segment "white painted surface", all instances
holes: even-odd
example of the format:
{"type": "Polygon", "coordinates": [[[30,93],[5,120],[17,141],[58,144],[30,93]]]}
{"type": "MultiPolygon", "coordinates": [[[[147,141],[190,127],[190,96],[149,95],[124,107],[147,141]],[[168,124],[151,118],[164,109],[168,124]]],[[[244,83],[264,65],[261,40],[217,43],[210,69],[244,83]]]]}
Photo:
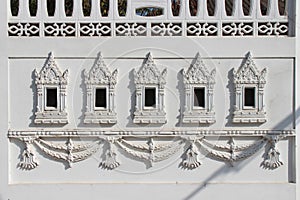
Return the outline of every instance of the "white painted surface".
{"type": "MultiPolygon", "coordinates": [[[[295,146],[293,136],[280,141],[276,146],[280,153],[280,160],[284,165],[274,170],[265,170],[261,165],[265,148],[260,149],[256,154],[245,160],[233,163],[233,167],[228,164],[200,155],[201,166],[193,171],[179,168],[186,144],[169,159],[156,163],[151,168],[148,163],[133,159],[121,150],[117,149],[118,159],[122,165],[114,170],[105,170],[98,167],[103,158],[104,147],[87,160],[73,164],[73,168],[68,169],[67,162],[58,162],[38,150],[35,153],[40,164],[36,169],[29,171],[17,169],[19,158],[24,146],[21,141],[6,138],[8,131],[20,131],[53,130],[64,131],[81,130],[136,131],[169,131],[214,130],[218,131],[237,130],[294,130],[293,110],[298,107],[299,102],[294,106],[295,79],[299,74],[298,69],[294,75],[294,57],[297,63],[297,38],[289,37],[231,37],[227,38],[217,37],[208,38],[186,37],[150,37],[140,38],[136,37],[126,38],[45,38],[7,37],[7,21],[16,20],[12,18],[7,19],[7,2],[3,1],[1,10],[0,39],[1,48],[0,55],[0,94],[2,98],[0,102],[0,128],[1,132],[0,145],[0,199],[18,200],[23,199],[169,199],[276,199],[296,199],[296,188],[300,185],[295,183],[295,146]],[[228,117],[233,103],[230,99],[231,86],[228,77],[232,69],[237,69],[248,51],[252,52],[256,64],[260,70],[267,66],[267,83],[265,89],[265,102],[267,114],[267,122],[259,126],[249,126],[233,125],[228,117]],[[67,102],[70,123],[62,127],[38,127],[32,123],[35,101],[33,71],[36,67],[39,71],[45,62],[47,55],[52,50],[55,54],[57,63],[62,70],[70,69],[67,102]],[[217,69],[214,101],[216,114],[216,123],[208,127],[182,126],[178,123],[179,111],[183,104],[181,95],[183,95],[180,71],[190,65],[197,52],[199,52],[210,70],[217,69]],[[103,53],[104,58],[110,69],[119,69],[118,82],[116,88],[116,109],[118,123],[112,127],[99,127],[83,125],[82,118],[85,99],[82,88],[82,69],[90,69],[99,51],[103,53]],[[131,113],[133,96],[133,69],[139,69],[148,52],[152,52],[155,62],[162,69],[166,66],[168,70],[165,97],[167,118],[168,122],[161,127],[139,126],[132,123],[131,113]]],[[[256,141],[260,136],[244,136],[238,135],[236,139],[238,144],[256,141]]],[[[217,142],[226,146],[229,137],[217,138],[217,142]]],[[[64,137],[53,140],[65,142],[64,137]]],[[[25,21],[29,19],[25,16],[21,19],[25,21]]],[[[273,9],[276,1],[272,1],[273,9]]],[[[285,21],[285,18],[275,18],[285,21]]],[[[299,138],[295,137],[298,144],[299,138]]],[[[297,124],[296,134],[299,128],[297,124]]]]}

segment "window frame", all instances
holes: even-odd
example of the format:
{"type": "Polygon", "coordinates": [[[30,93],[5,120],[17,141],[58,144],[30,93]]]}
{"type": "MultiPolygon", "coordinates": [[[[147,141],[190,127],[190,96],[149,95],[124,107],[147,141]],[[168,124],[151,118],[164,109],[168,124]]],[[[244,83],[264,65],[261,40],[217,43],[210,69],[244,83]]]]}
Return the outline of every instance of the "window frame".
{"type": "Polygon", "coordinates": [[[185,124],[205,124],[209,125],[216,122],[214,109],[213,102],[214,90],[216,69],[209,71],[203,61],[199,53],[198,52],[195,58],[193,64],[191,64],[189,68],[182,70],[183,76],[185,102],[184,103],[181,121],[185,124]],[[195,88],[204,88],[204,107],[194,106],[194,95],[195,88]],[[195,76],[195,74],[199,74],[199,76],[195,76]]]}
{"type": "Polygon", "coordinates": [[[264,100],[264,96],[265,92],[264,90],[266,82],[266,75],[267,71],[265,67],[261,72],[256,66],[252,57],[251,52],[248,52],[240,67],[236,70],[233,70],[233,79],[235,95],[234,110],[232,116],[232,123],[249,124],[261,124],[267,122],[264,100]],[[246,106],[244,105],[245,97],[245,88],[255,88],[255,107],[246,106]]]}
{"type": "Polygon", "coordinates": [[[66,107],[67,103],[67,94],[68,74],[68,70],[66,70],[62,73],[55,61],[54,56],[52,52],[50,52],[45,64],[39,73],[35,68],[35,82],[37,89],[37,110],[35,114],[34,124],[52,124],[63,125],[68,123],[68,115],[66,107]],[[47,106],[47,90],[52,88],[57,88],[57,108],[49,106],[47,106]]]}
{"type": "Polygon", "coordinates": [[[149,52],[146,59],[143,63],[139,70],[134,70],[134,81],[136,90],[135,94],[136,98],[135,106],[135,110],[133,114],[133,123],[138,124],[164,124],[167,122],[164,102],[166,78],[167,70],[165,67],[161,72],[157,67],[152,56],[151,52],[149,52]],[[145,106],[145,88],[156,88],[156,107],[149,107],[145,106]]]}
{"type": "Polygon", "coordinates": [[[91,69],[84,71],[84,80],[86,91],[86,110],[84,114],[83,124],[103,124],[112,125],[117,123],[117,115],[115,109],[115,87],[117,83],[117,77],[118,71],[117,69],[111,72],[105,63],[101,52],[99,52],[95,62],[91,69]],[[96,107],[96,89],[106,88],[106,108],[102,107],[96,107]]]}

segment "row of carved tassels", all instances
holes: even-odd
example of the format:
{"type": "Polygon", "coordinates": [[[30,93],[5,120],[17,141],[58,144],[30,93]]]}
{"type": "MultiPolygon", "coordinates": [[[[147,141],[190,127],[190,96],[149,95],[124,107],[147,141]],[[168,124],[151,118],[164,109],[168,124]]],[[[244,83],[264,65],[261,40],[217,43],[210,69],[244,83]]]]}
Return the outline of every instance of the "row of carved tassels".
{"type": "Polygon", "coordinates": [[[151,167],[155,162],[166,160],[177,153],[183,146],[187,147],[182,158],[181,166],[185,169],[193,169],[197,168],[202,164],[200,161],[200,154],[215,160],[224,161],[233,165],[234,162],[243,160],[253,155],[263,147],[265,146],[266,150],[263,161],[261,164],[262,167],[268,169],[275,169],[283,165],[279,158],[280,153],[276,148],[277,142],[284,137],[282,136],[269,135],[260,138],[260,139],[250,144],[236,145],[233,137],[231,137],[228,143],[224,145],[215,144],[204,137],[196,138],[191,138],[177,137],[166,143],[155,143],[152,137],[147,138],[147,143],[143,144],[138,144],[121,137],[98,138],[92,142],[75,144],[71,138],[64,144],[58,144],[44,140],[39,137],[24,137],[18,138],[26,144],[20,157],[19,168],[25,170],[31,170],[36,168],[39,164],[35,155],[35,146],[47,155],[54,159],[67,162],[69,167],[72,167],[73,163],[87,159],[98,151],[102,145],[106,144],[107,146],[103,160],[99,166],[104,169],[115,169],[121,164],[117,159],[117,148],[122,150],[132,157],[136,158],[138,160],[148,161],[151,167]]]}

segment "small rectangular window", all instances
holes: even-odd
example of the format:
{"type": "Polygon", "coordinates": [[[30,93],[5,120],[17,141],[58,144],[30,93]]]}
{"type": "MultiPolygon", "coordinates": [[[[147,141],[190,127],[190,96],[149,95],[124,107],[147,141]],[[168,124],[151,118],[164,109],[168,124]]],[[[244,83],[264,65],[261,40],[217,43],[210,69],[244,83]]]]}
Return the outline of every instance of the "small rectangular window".
{"type": "Polygon", "coordinates": [[[244,106],[249,107],[255,107],[255,87],[246,87],[244,90],[244,106]]]}
{"type": "Polygon", "coordinates": [[[155,107],[156,103],[156,89],[154,88],[145,88],[145,107],[155,107]]]}
{"type": "Polygon", "coordinates": [[[194,107],[198,107],[205,108],[205,88],[203,87],[201,88],[194,88],[194,107]]]}
{"type": "Polygon", "coordinates": [[[57,88],[46,88],[46,107],[57,108],[57,88]]]}
{"type": "Polygon", "coordinates": [[[107,103],[106,92],[106,88],[98,88],[96,89],[95,100],[95,107],[100,108],[107,108],[107,103]]]}

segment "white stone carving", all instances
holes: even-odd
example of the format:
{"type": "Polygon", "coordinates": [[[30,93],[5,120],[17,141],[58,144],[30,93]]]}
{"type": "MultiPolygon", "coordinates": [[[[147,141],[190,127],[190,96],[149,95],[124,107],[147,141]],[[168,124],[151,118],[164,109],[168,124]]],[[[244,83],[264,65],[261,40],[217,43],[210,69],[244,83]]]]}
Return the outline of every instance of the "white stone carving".
{"type": "Polygon", "coordinates": [[[262,164],[264,168],[269,169],[275,169],[283,165],[283,163],[279,158],[280,154],[278,150],[276,148],[276,143],[282,138],[280,138],[277,136],[269,136],[271,137],[266,137],[268,140],[270,146],[268,151],[265,156],[265,159],[262,164]]]}
{"type": "Polygon", "coordinates": [[[154,36],[181,36],[182,34],[182,24],[180,23],[152,23],[151,26],[151,35],[154,36]]]}
{"type": "Polygon", "coordinates": [[[200,163],[198,156],[200,154],[197,148],[193,142],[188,149],[186,153],[185,158],[182,163],[183,168],[189,169],[193,169],[197,168],[201,165],[201,161],[200,163]]]}
{"type": "Polygon", "coordinates": [[[113,140],[115,139],[112,139],[108,142],[109,146],[105,154],[105,159],[104,161],[100,163],[100,167],[105,168],[103,169],[108,169],[112,170],[118,167],[119,165],[120,167],[120,162],[117,161],[116,156],[118,154],[116,154],[114,146],[113,146],[115,141],[113,140]]]}
{"type": "Polygon", "coordinates": [[[115,26],[116,26],[115,31],[116,36],[146,36],[147,32],[147,24],[145,23],[116,23],[115,26]]]}
{"type": "Polygon", "coordinates": [[[71,168],[73,163],[85,160],[98,151],[100,147],[100,140],[97,140],[90,143],[82,144],[74,144],[73,140],[70,138],[68,138],[66,143],[64,144],[54,144],[56,143],[46,141],[41,138],[38,138],[34,140],[34,144],[43,152],[54,159],[65,161],[67,162],[69,167],[71,168]]]}
{"type": "Polygon", "coordinates": [[[76,35],[77,28],[75,23],[45,23],[44,26],[44,35],[47,37],[75,37],[76,35]]]}
{"type": "MultiPolygon", "coordinates": [[[[270,1],[267,6],[268,14],[263,16],[261,14],[261,7],[259,0],[255,0],[251,5],[249,16],[244,16],[241,0],[239,0],[230,6],[233,11],[231,16],[227,16],[226,12],[228,4],[221,1],[215,1],[216,9],[211,17],[208,13],[208,3],[199,1],[199,5],[195,17],[188,11],[189,1],[182,1],[179,15],[175,16],[170,13],[174,5],[172,0],[161,0],[154,3],[166,10],[159,16],[154,16],[150,17],[136,15],[135,4],[138,3],[141,7],[147,7],[155,2],[139,1],[129,3],[125,9],[127,14],[120,16],[117,8],[110,7],[108,16],[102,16],[99,12],[99,6],[95,4],[91,7],[91,15],[82,17],[82,12],[73,12],[71,16],[66,17],[64,3],[57,5],[54,17],[44,17],[44,9],[37,9],[37,14],[33,19],[22,16],[10,16],[8,19],[8,32],[10,37],[26,37],[30,36],[45,37],[118,37],[128,36],[135,37],[145,36],[149,37],[164,36],[168,37],[205,36],[227,36],[236,37],[246,36],[250,37],[265,36],[289,36],[289,28],[293,29],[294,22],[290,16],[293,13],[283,16],[279,15],[278,5],[278,0],[270,1]]],[[[30,9],[27,3],[19,8],[19,13],[27,13],[30,9]]],[[[293,2],[290,2],[286,5],[293,6],[293,2]]]]}
{"type": "Polygon", "coordinates": [[[216,143],[216,141],[210,141],[209,137],[197,135],[191,136],[171,136],[165,137],[163,141],[154,140],[153,136],[144,137],[132,140],[132,136],[113,136],[107,137],[107,135],[99,136],[95,139],[94,131],[89,134],[79,135],[70,135],[65,134],[60,136],[52,137],[58,132],[47,132],[47,134],[40,134],[41,130],[37,135],[27,132],[19,135],[15,134],[9,134],[9,138],[21,140],[26,146],[21,155],[21,160],[19,164],[19,168],[25,170],[30,170],[36,168],[38,164],[33,151],[33,145],[41,151],[55,160],[65,161],[71,168],[73,163],[82,161],[87,159],[98,152],[100,148],[104,143],[108,143],[108,148],[104,150],[105,157],[99,166],[104,169],[116,169],[121,163],[117,160],[118,148],[136,160],[143,160],[149,162],[150,166],[157,162],[160,162],[168,159],[182,150],[185,145],[189,145],[189,149],[183,152],[181,165],[183,169],[193,169],[197,168],[202,164],[199,159],[200,154],[216,160],[228,162],[232,165],[235,162],[249,158],[261,149],[266,145],[267,151],[263,161],[261,165],[267,169],[275,169],[284,164],[279,159],[280,154],[275,145],[287,135],[271,135],[255,136],[259,138],[251,143],[236,144],[235,136],[224,136],[228,138],[228,143],[223,145],[216,143]],[[64,144],[60,140],[67,140],[64,144]],[[81,141],[83,138],[85,142],[81,141]]]}
{"type": "Polygon", "coordinates": [[[118,140],[117,142],[118,146],[128,154],[138,159],[141,159],[149,162],[150,166],[153,166],[154,161],[155,162],[159,162],[165,160],[169,158],[177,152],[179,151],[182,145],[183,141],[182,139],[179,139],[175,141],[171,141],[170,143],[158,144],[155,143],[152,137],[151,137],[146,140],[148,140],[147,144],[136,144],[129,142],[124,139],[118,140]]]}
{"type": "Polygon", "coordinates": [[[68,70],[62,73],[56,63],[54,59],[53,53],[51,51],[45,65],[39,73],[36,69],[35,72],[35,82],[37,89],[37,110],[35,113],[35,118],[34,122],[37,124],[66,124],[68,123],[66,107],[67,84],[68,80],[68,70]],[[47,107],[47,89],[56,89],[57,94],[56,107],[47,107]]]}
{"type": "Polygon", "coordinates": [[[258,70],[253,60],[250,51],[246,57],[242,64],[238,70],[233,72],[234,77],[235,97],[235,104],[233,116],[233,123],[263,123],[267,121],[266,116],[264,101],[264,89],[266,82],[266,73],[267,71],[265,67],[262,71],[258,70]],[[249,88],[249,87],[254,89],[254,106],[249,107],[245,105],[245,88],[249,88]]]}
{"type": "Polygon", "coordinates": [[[38,23],[9,23],[8,26],[8,34],[9,36],[28,37],[39,37],[40,35],[40,24],[38,23]]]}
{"type": "Polygon", "coordinates": [[[199,23],[201,22],[193,22],[195,23],[190,22],[192,23],[187,23],[186,32],[187,32],[187,36],[217,36],[218,32],[218,24],[216,23],[209,23],[205,22],[199,23]]]}
{"type": "Polygon", "coordinates": [[[166,114],[164,110],[164,90],[166,82],[166,77],[167,71],[166,67],[161,73],[158,69],[150,52],[145,62],[142,66],[139,71],[134,71],[134,81],[136,89],[136,103],[133,122],[135,123],[158,124],[163,124],[167,121],[165,116],[166,114]],[[150,107],[145,106],[145,90],[152,87],[155,91],[155,105],[150,107]]]}
{"type": "Polygon", "coordinates": [[[214,88],[215,82],[215,77],[216,71],[214,68],[210,73],[208,70],[200,56],[199,52],[196,57],[195,63],[190,66],[187,70],[183,70],[183,79],[185,87],[185,103],[182,121],[184,123],[191,123],[210,124],[215,123],[215,115],[213,103],[214,88]],[[194,104],[194,93],[196,88],[200,88],[204,89],[204,107],[196,107],[194,104]]]}
{"type": "Polygon", "coordinates": [[[249,36],[253,35],[254,31],[254,27],[253,23],[241,22],[233,22],[231,23],[223,23],[222,26],[222,35],[225,36],[249,36]]]}
{"type": "Polygon", "coordinates": [[[111,24],[109,23],[90,22],[88,22],[90,23],[86,22],[88,23],[80,23],[80,36],[91,37],[92,37],[111,36],[112,32],[111,28],[111,24]]]}
{"type": "Polygon", "coordinates": [[[21,156],[21,160],[18,165],[19,168],[23,170],[31,170],[36,168],[39,164],[35,157],[32,147],[33,139],[29,137],[25,137],[27,138],[23,138],[23,142],[25,143],[25,147],[21,156]]]}
{"type": "Polygon", "coordinates": [[[115,108],[115,88],[117,81],[117,76],[118,72],[117,69],[112,72],[112,74],[104,62],[103,58],[100,52],[94,65],[89,72],[85,71],[85,82],[87,94],[86,95],[87,98],[86,111],[84,115],[84,123],[89,124],[113,124],[117,122],[115,108]],[[105,89],[106,95],[106,106],[102,107],[96,107],[96,89],[105,89]]]}
{"type": "Polygon", "coordinates": [[[258,23],[258,35],[271,36],[276,36],[287,35],[289,30],[289,26],[288,23],[284,22],[267,22],[263,23],[258,23]]]}

